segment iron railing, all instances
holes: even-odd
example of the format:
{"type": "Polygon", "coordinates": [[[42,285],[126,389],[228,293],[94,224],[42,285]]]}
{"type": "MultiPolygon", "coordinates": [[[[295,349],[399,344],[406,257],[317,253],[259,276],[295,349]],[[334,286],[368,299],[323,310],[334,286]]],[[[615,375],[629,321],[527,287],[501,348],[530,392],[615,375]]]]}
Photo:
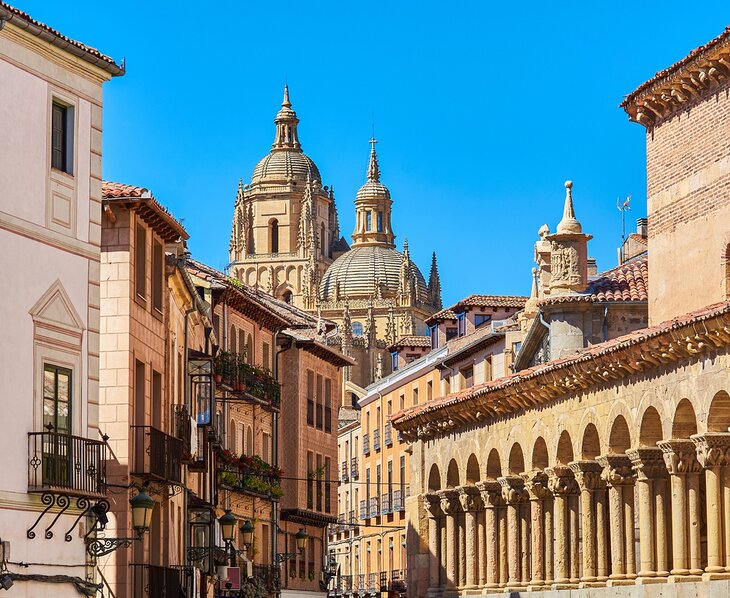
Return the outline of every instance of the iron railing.
{"type": "Polygon", "coordinates": [[[371,497],[370,499],[369,510],[369,517],[372,518],[376,517],[379,515],[378,510],[378,497],[371,497]]]}
{"type": "Polygon", "coordinates": [[[363,437],[363,454],[365,455],[369,455],[370,451],[369,434],[364,434],[363,437]]]}
{"type": "Polygon", "coordinates": [[[407,587],[406,584],[406,579],[405,570],[391,570],[391,579],[388,590],[394,592],[399,592],[401,593],[406,592],[407,587]]]}
{"type": "Polygon", "coordinates": [[[360,501],[359,510],[359,516],[360,520],[364,520],[368,518],[368,511],[367,502],[366,500],[362,500],[360,501]]]}
{"type": "Polygon", "coordinates": [[[380,430],[377,428],[373,430],[373,450],[378,451],[380,450],[380,430]]]}
{"type": "Polygon", "coordinates": [[[103,497],[106,493],[105,479],[106,471],[106,442],[49,431],[47,432],[32,432],[28,434],[29,445],[28,452],[28,492],[48,492],[93,497],[103,497]]]}
{"type": "Polygon", "coordinates": [[[220,483],[232,489],[243,493],[261,496],[273,499],[277,499],[282,496],[281,481],[281,476],[271,472],[267,472],[239,462],[225,463],[219,461],[218,471],[220,483]]]}
{"type": "Polygon", "coordinates": [[[348,523],[351,525],[355,524],[356,523],[355,512],[356,511],[353,510],[349,511],[348,523]]]}
{"type": "Polygon", "coordinates": [[[176,566],[168,567],[143,564],[131,564],[132,572],[132,595],[136,598],[193,598],[194,584],[193,580],[194,570],[192,566],[176,566]]]}
{"type": "Polygon", "coordinates": [[[346,593],[348,594],[352,592],[352,575],[343,575],[340,577],[341,587],[342,593],[346,593]]]}
{"type": "Polygon", "coordinates": [[[358,461],[357,457],[352,457],[351,460],[351,466],[350,473],[353,480],[357,480],[359,478],[358,461]]]}
{"type": "Polygon", "coordinates": [[[258,399],[276,408],[280,406],[281,387],[278,381],[265,369],[246,363],[240,356],[230,353],[222,352],[215,358],[214,368],[216,383],[224,386],[235,394],[241,394],[258,399]]]}
{"type": "Polygon", "coordinates": [[[151,426],[140,426],[134,425],[130,427],[134,438],[134,445],[135,449],[133,474],[145,477],[151,477],[165,482],[180,483],[182,479],[183,446],[181,440],[151,426]]]}
{"type": "Polygon", "coordinates": [[[379,591],[382,592],[386,592],[388,588],[388,575],[387,571],[381,571],[380,574],[380,580],[379,591]]]}
{"type": "Polygon", "coordinates": [[[345,483],[348,482],[349,478],[349,473],[347,465],[347,461],[343,461],[341,467],[341,482],[345,483]]]}
{"type": "Polygon", "coordinates": [[[403,503],[401,490],[393,490],[393,499],[392,512],[399,512],[404,510],[404,505],[403,503]]]}
{"type": "Polygon", "coordinates": [[[370,573],[368,576],[368,585],[367,587],[369,592],[374,593],[379,590],[378,581],[378,573],[370,573]]]}
{"type": "Polygon", "coordinates": [[[391,499],[390,501],[391,496],[388,492],[381,495],[381,514],[386,515],[391,513],[391,507],[390,509],[391,499]]]}
{"type": "MultiPolygon", "coordinates": [[[[280,591],[280,580],[278,572],[278,568],[267,565],[253,565],[252,570],[253,575],[252,578],[260,580],[269,593],[276,593],[280,591]]],[[[245,595],[242,591],[241,596],[245,595]]]]}
{"type": "Polygon", "coordinates": [[[387,447],[392,445],[392,425],[390,421],[386,421],[384,428],[384,443],[387,447]]]}
{"type": "Polygon", "coordinates": [[[365,578],[365,574],[359,574],[357,577],[358,582],[357,589],[360,592],[364,592],[366,589],[365,578]]]}
{"type": "Polygon", "coordinates": [[[183,460],[187,462],[191,460],[191,441],[192,427],[190,415],[184,405],[174,405],[174,412],[175,435],[181,442],[183,460]]]}

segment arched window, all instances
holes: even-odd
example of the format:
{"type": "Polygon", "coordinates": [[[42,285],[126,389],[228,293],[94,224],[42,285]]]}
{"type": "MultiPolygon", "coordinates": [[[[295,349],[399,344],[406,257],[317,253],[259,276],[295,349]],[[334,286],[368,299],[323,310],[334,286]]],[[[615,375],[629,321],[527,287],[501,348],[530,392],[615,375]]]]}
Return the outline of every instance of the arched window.
{"type": "Polygon", "coordinates": [[[356,321],[352,323],[352,331],[353,335],[358,336],[363,336],[364,332],[363,326],[362,323],[356,321]]]}
{"type": "Polygon", "coordinates": [[[291,291],[288,290],[283,293],[282,300],[287,303],[290,304],[292,303],[292,295],[291,291]]]}
{"type": "Polygon", "coordinates": [[[235,421],[231,418],[229,429],[229,449],[235,453],[237,449],[236,426],[235,421]]]}
{"type": "Polygon", "coordinates": [[[246,363],[250,364],[254,364],[254,356],[252,336],[250,333],[247,337],[246,350],[246,363]]]}
{"type": "Polygon", "coordinates": [[[246,437],[246,454],[250,456],[254,454],[253,441],[253,437],[252,430],[251,426],[248,426],[246,437]]]}
{"type": "Polygon", "coordinates": [[[270,252],[271,253],[279,253],[279,225],[277,219],[272,219],[269,223],[270,252]]]}

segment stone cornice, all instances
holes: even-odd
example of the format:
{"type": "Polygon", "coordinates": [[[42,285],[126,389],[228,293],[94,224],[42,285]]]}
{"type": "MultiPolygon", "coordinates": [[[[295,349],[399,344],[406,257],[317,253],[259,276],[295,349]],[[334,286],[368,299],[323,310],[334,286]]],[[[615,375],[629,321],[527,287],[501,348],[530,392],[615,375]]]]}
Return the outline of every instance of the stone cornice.
{"type": "Polygon", "coordinates": [[[720,35],[706,44],[694,50],[685,58],[666,69],[657,73],[654,77],[640,86],[625,99],[621,104],[631,120],[650,128],[680,111],[685,110],[728,84],[730,80],[730,26],[720,35]]]}
{"type": "Polygon", "coordinates": [[[545,404],[603,384],[610,383],[660,367],[705,355],[730,345],[730,302],[722,302],[647,329],[640,330],[607,342],[587,348],[576,354],[524,370],[503,378],[411,408],[394,416],[391,421],[407,441],[432,438],[448,434],[471,425],[483,425],[489,421],[522,410],[545,404]]]}

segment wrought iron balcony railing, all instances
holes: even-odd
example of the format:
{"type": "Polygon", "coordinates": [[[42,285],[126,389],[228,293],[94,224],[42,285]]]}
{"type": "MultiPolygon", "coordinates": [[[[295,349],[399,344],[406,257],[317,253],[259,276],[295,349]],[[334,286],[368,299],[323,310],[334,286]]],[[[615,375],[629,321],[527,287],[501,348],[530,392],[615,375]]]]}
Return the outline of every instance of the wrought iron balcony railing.
{"type": "Polygon", "coordinates": [[[219,482],[232,489],[243,493],[278,500],[282,495],[280,471],[265,462],[257,456],[239,458],[249,460],[248,464],[238,459],[234,460],[227,460],[228,453],[219,454],[218,463],[219,482]]]}
{"type": "Polygon", "coordinates": [[[353,480],[357,480],[359,478],[358,461],[357,457],[352,457],[351,460],[351,466],[350,473],[353,480]]]}
{"type": "Polygon", "coordinates": [[[407,587],[406,584],[405,570],[391,570],[391,578],[388,590],[392,592],[397,592],[401,593],[406,592],[407,587]]]}
{"type": "Polygon", "coordinates": [[[388,572],[386,571],[381,571],[380,574],[380,580],[379,591],[382,592],[386,592],[388,588],[388,572]]]}
{"type": "Polygon", "coordinates": [[[349,473],[347,461],[343,461],[341,465],[341,482],[345,483],[348,482],[349,478],[349,473]]]}
{"type": "MultiPolygon", "coordinates": [[[[263,585],[269,594],[275,594],[280,592],[281,586],[278,567],[274,567],[269,565],[253,565],[252,570],[253,575],[251,579],[243,581],[242,586],[255,580],[259,580],[263,585]]],[[[242,591],[240,596],[248,595],[242,591]]]]}
{"type": "Polygon", "coordinates": [[[341,579],[341,588],[343,593],[348,594],[352,592],[352,575],[342,575],[340,579],[341,579]]]}
{"type": "Polygon", "coordinates": [[[365,574],[359,574],[357,577],[357,587],[356,589],[360,592],[362,592],[366,590],[365,578],[365,574]]]}
{"type": "Polygon", "coordinates": [[[369,455],[370,451],[369,434],[364,434],[363,437],[363,454],[365,455],[369,455]]]}
{"type": "Polygon", "coordinates": [[[369,517],[372,518],[379,516],[378,501],[378,497],[371,497],[369,507],[369,517]]]}
{"type": "Polygon", "coordinates": [[[184,405],[174,405],[175,436],[181,441],[182,453],[182,460],[187,463],[191,460],[191,446],[192,424],[190,415],[184,405]]]}
{"type": "Polygon", "coordinates": [[[368,509],[367,502],[366,500],[362,500],[360,501],[359,510],[359,516],[360,520],[364,520],[368,518],[368,509]]]}
{"type": "Polygon", "coordinates": [[[32,432],[28,434],[29,445],[28,452],[28,492],[45,492],[90,497],[103,497],[106,493],[105,479],[106,469],[106,443],[100,440],[95,440],[48,431],[46,432],[32,432]]]}
{"type": "Polygon", "coordinates": [[[404,506],[402,496],[401,490],[393,490],[393,499],[392,512],[399,512],[404,510],[404,506]]]}
{"type": "Polygon", "coordinates": [[[348,522],[350,525],[354,525],[356,523],[355,512],[356,511],[353,510],[349,511],[348,522]]]}
{"type": "Polygon", "coordinates": [[[391,508],[390,506],[391,502],[390,498],[391,498],[390,494],[384,493],[381,497],[381,514],[386,515],[391,513],[391,508]]]}
{"type": "Polygon", "coordinates": [[[280,405],[281,387],[279,383],[268,370],[247,363],[238,355],[222,351],[214,360],[215,383],[221,385],[234,394],[245,395],[259,400],[270,405],[274,408],[278,409],[280,405]]]}
{"type": "Polygon", "coordinates": [[[183,446],[181,440],[151,426],[139,426],[133,425],[131,429],[134,442],[134,462],[133,475],[152,478],[169,483],[180,483],[182,479],[183,446]]]}
{"type": "Polygon", "coordinates": [[[370,573],[368,576],[368,592],[374,593],[379,591],[378,578],[378,573],[370,573]]]}
{"type": "Polygon", "coordinates": [[[380,450],[380,430],[376,428],[373,432],[373,448],[376,452],[380,450]]]}
{"type": "Polygon", "coordinates": [[[132,564],[132,586],[133,590],[131,594],[137,598],[147,597],[152,598],[193,598],[194,586],[194,569],[190,566],[181,566],[167,567],[144,564],[132,564]]]}

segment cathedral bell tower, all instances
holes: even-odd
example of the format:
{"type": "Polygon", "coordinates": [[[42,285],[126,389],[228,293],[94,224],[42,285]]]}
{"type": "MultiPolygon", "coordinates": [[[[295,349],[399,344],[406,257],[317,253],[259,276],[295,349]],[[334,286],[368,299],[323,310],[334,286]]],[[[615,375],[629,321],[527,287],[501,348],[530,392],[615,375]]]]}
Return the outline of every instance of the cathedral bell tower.
{"type": "Polygon", "coordinates": [[[391,225],[391,214],[392,202],[388,188],[380,182],[380,171],[375,147],[376,141],[373,137],[370,141],[371,145],[370,158],[367,173],[367,180],[357,193],[355,202],[356,224],[352,237],[353,241],[353,247],[379,245],[391,248],[395,247],[394,241],[395,237],[391,225]]]}

